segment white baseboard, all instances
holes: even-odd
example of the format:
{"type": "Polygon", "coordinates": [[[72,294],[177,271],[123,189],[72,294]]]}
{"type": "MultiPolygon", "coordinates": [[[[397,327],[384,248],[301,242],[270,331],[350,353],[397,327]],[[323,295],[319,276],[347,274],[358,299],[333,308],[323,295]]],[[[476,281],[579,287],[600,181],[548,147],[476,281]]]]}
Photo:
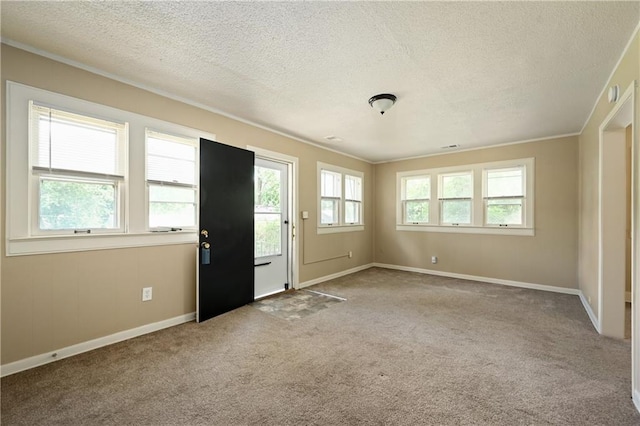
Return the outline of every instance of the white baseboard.
{"type": "Polygon", "coordinates": [[[598,319],[583,293],[584,292],[580,291],[579,296],[583,306],[587,313],[594,327],[599,334],[601,334],[601,331],[598,319]]]}
{"type": "Polygon", "coordinates": [[[20,360],[0,366],[0,377],[4,377],[22,371],[33,368],[62,359],[112,344],[170,327],[195,320],[195,313],[190,313],[165,320],[145,325],[88,341],[45,353],[20,360]]]}
{"type": "Polygon", "coordinates": [[[581,294],[579,289],[561,287],[539,284],[509,280],[471,275],[455,273],[411,267],[396,265],[378,263],[374,263],[373,266],[382,268],[414,272],[439,276],[485,282],[488,283],[538,290],[561,293],[566,294],[577,295],[581,294]]]}
{"type": "Polygon", "coordinates": [[[640,391],[638,390],[633,390],[633,393],[632,400],[638,412],[640,412],[640,391]]]}
{"type": "Polygon", "coordinates": [[[369,269],[375,265],[372,263],[363,265],[343,271],[313,279],[308,281],[302,282],[297,284],[296,289],[300,289],[311,286],[316,284],[347,275],[367,269],[369,269]]]}

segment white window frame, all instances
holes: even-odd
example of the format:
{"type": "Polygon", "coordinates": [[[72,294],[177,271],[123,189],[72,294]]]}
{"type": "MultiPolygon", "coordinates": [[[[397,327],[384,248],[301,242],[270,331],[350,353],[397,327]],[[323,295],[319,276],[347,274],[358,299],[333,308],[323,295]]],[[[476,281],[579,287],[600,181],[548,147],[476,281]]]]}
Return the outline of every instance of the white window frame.
{"type": "Polygon", "coordinates": [[[396,231],[403,231],[488,234],[497,235],[535,236],[534,215],[535,196],[534,185],[535,159],[531,157],[500,161],[462,165],[450,167],[396,172],[396,231]],[[510,225],[506,226],[486,225],[485,220],[486,170],[514,168],[523,166],[524,170],[523,225],[510,225]],[[472,222],[468,225],[456,225],[440,223],[441,214],[439,197],[441,182],[439,176],[447,174],[460,173],[471,170],[473,179],[472,214],[472,222]],[[431,184],[430,212],[429,223],[408,223],[404,222],[403,196],[404,192],[403,183],[406,179],[415,176],[430,176],[431,184]]]}
{"type": "Polygon", "coordinates": [[[96,119],[120,126],[117,143],[118,159],[121,174],[115,175],[104,175],[100,173],[57,169],[49,167],[36,166],[33,153],[34,146],[37,142],[33,140],[35,136],[30,127],[28,144],[30,179],[31,208],[29,212],[31,234],[35,236],[44,236],[86,234],[122,233],[125,229],[125,222],[126,200],[124,196],[125,190],[124,183],[127,179],[128,139],[128,123],[103,118],[55,107],[38,102],[29,101],[29,125],[35,127],[32,121],[33,108],[42,107],[78,116],[79,122],[83,119],[90,121],[96,119]],[[41,179],[48,179],[55,180],[75,181],[79,182],[113,184],[116,188],[116,200],[115,212],[117,216],[117,226],[113,228],[46,229],[41,229],[39,219],[41,179]]]}
{"type": "Polygon", "coordinates": [[[145,175],[145,128],[152,128],[159,132],[196,138],[217,139],[213,134],[95,103],[9,81],[6,82],[6,192],[5,243],[7,256],[79,251],[160,245],[196,243],[198,239],[196,230],[186,230],[170,232],[151,232],[147,226],[147,204],[145,175]],[[124,212],[122,219],[123,229],[119,232],[60,235],[44,235],[34,232],[32,218],[35,209],[29,146],[29,101],[58,109],[92,117],[129,124],[127,155],[128,159],[122,186],[124,212]]]}
{"type": "Polygon", "coordinates": [[[433,218],[437,217],[431,209],[431,201],[433,198],[433,188],[431,175],[427,174],[410,174],[408,175],[403,175],[399,176],[399,193],[401,213],[400,223],[404,225],[428,225],[433,223],[433,218]],[[416,199],[406,199],[406,186],[407,180],[414,179],[422,179],[426,177],[429,181],[429,191],[430,193],[428,198],[416,199]],[[424,222],[416,222],[408,221],[406,217],[406,207],[407,201],[416,201],[425,202],[428,204],[429,208],[428,220],[424,222]]]}
{"type": "Polygon", "coordinates": [[[487,167],[483,169],[482,177],[483,189],[483,204],[484,226],[488,227],[509,228],[526,228],[528,212],[527,205],[528,205],[527,176],[526,166],[522,165],[517,166],[503,167],[487,167]],[[523,195],[521,196],[511,196],[489,197],[488,194],[488,178],[489,172],[499,170],[508,170],[523,169],[522,179],[523,179],[522,185],[523,195]],[[522,203],[522,224],[489,224],[487,216],[488,205],[488,201],[499,199],[521,199],[522,203]]]}
{"type": "Polygon", "coordinates": [[[474,170],[470,169],[466,169],[464,170],[459,170],[451,172],[444,172],[438,173],[437,181],[438,191],[438,207],[441,226],[473,226],[475,222],[474,221],[474,191],[474,170]],[[471,193],[470,197],[455,197],[445,198],[443,194],[443,181],[445,177],[454,177],[457,176],[470,176],[471,180],[471,193]],[[469,223],[463,223],[445,222],[443,213],[445,201],[468,201],[470,204],[470,218],[469,223]]]}
{"type": "Polygon", "coordinates": [[[145,217],[147,230],[154,232],[159,232],[181,230],[197,230],[198,225],[199,175],[199,139],[183,135],[173,134],[147,127],[145,130],[145,194],[145,217]],[[172,140],[172,142],[184,144],[195,148],[195,157],[194,184],[192,185],[162,181],[150,180],[148,177],[148,162],[149,158],[148,149],[148,137],[155,135],[172,140]],[[173,227],[150,227],[150,185],[163,185],[182,188],[190,188],[194,190],[195,202],[195,214],[193,226],[182,226],[177,224],[173,227]]]}
{"type": "Polygon", "coordinates": [[[317,233],[321,234],[360,231],[364,231],[364,223],[365,181],[363,172],[358,171],[320,162],[317,162],[317,233]],[[321,185],[321,171],[324,170],[335,173],[339,173],[341,177],[340,181],[341,189],[338,212],[339,219],[336,224],[321,224],[321,202],[322,198],[321,185]],[[347,223],[344,221],[345,201],[345,175],[361,178],[361,185],[360,216],[360,222],[356,223],[347,223]]]}

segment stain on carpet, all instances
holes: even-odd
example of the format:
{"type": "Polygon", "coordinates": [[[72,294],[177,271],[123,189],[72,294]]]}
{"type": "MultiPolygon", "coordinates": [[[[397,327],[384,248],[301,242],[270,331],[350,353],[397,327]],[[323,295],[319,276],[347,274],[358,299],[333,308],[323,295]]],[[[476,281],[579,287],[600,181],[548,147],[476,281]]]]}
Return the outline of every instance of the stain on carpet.
{"type": "Polygon", "coordinates": [[[265,299],[253,303],[250,305],[261,311],[286,320],[293,320],[300,319],[325,309],[337,303],[342,303],[344,299],[311,291],[303,290],[287,293],[265,299]]]}

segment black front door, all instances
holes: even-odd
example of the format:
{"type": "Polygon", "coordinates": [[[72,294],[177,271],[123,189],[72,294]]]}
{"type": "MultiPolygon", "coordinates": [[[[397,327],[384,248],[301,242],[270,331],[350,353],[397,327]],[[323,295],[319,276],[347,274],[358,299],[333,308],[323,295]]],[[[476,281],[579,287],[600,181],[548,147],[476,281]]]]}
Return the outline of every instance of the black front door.
{"type": "Polygon", "coordinates": [[[254,297],[254,153],[249,151],[207,140],[200,139],[200,241],[198,261],[197,321],[200,322],[252,302],[254,297]]]}

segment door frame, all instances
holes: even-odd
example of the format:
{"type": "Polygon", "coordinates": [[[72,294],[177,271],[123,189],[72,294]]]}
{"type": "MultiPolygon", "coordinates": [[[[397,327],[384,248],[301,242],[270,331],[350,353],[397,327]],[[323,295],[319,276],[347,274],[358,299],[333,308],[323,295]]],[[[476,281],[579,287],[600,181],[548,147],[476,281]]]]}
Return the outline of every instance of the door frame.
{"type": "Polygon", "coordinates": [[[624,310],[625,292],[625,268],[626,220],[627,211],[626,200],[627,176],[626,167],[626,127],[633,124],[632,96],[627,92],[618,102],[599,127],[598,233],[598,330],[600,334],[616,338],[624,338],[624,310]],[[611,190],[616,187],[621,190],[611,190]]]}
{"type": "Polygon", "coordinates": [[[298,169],[298,158],[285,154],[253,146],[247,145],[246,149],[255,153],[256,158],[261,158],[286,164],[288,169],[288,214],[289,218],[288,231],[289,239],[288,250],[289,270],[287,271],[289,286],[290,289],[296,289],[299,281],[299,268],[297,244],[297,226],[298,198],[298,169]]]}
{"type": "MultiPolygon", "coordinates": [[[[614,147],[626,150],[625,144],[619,142],[620,136],[616,132],[622,130],[631,124],[632,128],[631,159],[631,236],[632,240],[631,249],[631,291],[632,295],[631,330],[631,371],[632,399],[636,407],[640,412],[640,309],[640,293],[637,286],[640,279],[640,271],[637,266],[640,262],[640,194],[640,186],[637,181],[640,177],[640,146],[637,115],[639,111],[637,103],[639,99],[636,95],[637,81],[633,80],[601,124],[599,128],[599,157],[598,198],[599,202],[598,211],[598,298],[597,331],[601,334],[608,335],[612,321],[617,321],[619,314],[610,316],[605,306],[604,300],[608,289],[604,289],[605,276],[608,259],[605,255],[606,245],[603,229],[608,222],[603,203],[604,187],[603,182],[606,178],[607,166],[605,155],[605,145],[612,142],[623,147],[614,147]]],[[[621,299],[624,304],[624,281],[613,290],[620,294],[621,299]]]]}

